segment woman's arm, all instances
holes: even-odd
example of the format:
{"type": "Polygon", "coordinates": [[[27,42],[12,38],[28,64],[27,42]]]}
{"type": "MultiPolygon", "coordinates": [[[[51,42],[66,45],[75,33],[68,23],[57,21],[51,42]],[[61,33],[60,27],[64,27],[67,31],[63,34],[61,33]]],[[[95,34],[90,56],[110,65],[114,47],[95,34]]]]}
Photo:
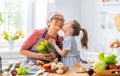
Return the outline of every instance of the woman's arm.
{"type": "Polygon", "coordinates": [[[45,30],[35,30],[27,39],[23,44],[21,48],[19,53],[27,57],[35,58],[40,59],[49,60],[50,58],[50,54],[46,54],[36,53],[29,50],[32,48],[39,38],[41,38],[42,34],[44,31],[45,30]]]}
{"type": "Polygon", "coordinates": [[[49,41],[50,43],[56,50],[61,56],[65,56],[68,52],[68,50],[61,50],[56,44],[54,39],[50,38],[49,41]]]}
{"type": "Polygon", "coordinates": [[[20,54],[24,55],[24,56],[33,58],[45,60],[49,61],[51,59],[50,54],[48,54],[36,53],[29,50],[22,50],[21,48],[20,53],[20,54]]]}

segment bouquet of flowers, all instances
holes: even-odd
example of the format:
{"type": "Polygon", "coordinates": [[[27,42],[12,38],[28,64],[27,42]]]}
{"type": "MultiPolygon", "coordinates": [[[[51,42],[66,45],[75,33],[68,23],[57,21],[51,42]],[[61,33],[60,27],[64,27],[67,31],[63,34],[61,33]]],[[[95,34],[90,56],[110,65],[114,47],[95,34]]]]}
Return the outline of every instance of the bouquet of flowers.
{"type": "Polygon", "coordinates": [[[118,40],[115,41],[110,44],[110,48],[116,48],[120,47],[120,41],[118,40]]]}
{"type": "MultiPolygon", "coordinates": [[[[48,40],[46,40],[44,41],[39,43],[36,47],[37,50],[41,53],[46,54],[50,54],[51,51],[50,46],[50,42],[49,44],[48,40]]],[[[54,58],[52,58],[51,57],[50,62],[54,61],[54,58]]]]}
{"type": "Polygon", "coordinates": [[[11,32],[9,33],[5,31],[3,32],[3,36],[5,40],[18,40],[20,38],[24,38],[24,36],[22,32],[22,30],[17,30],[15,33],[11,32]]]}
{"type": "Polygon", "coordinates": [[[48,40],[46,40],[44,41],[39,43],[37,47],[36,45],[36,49],[40,52],[44,54],[49,54],[51,52],[50,49],[50,42],[49,44],[48,40]]]}

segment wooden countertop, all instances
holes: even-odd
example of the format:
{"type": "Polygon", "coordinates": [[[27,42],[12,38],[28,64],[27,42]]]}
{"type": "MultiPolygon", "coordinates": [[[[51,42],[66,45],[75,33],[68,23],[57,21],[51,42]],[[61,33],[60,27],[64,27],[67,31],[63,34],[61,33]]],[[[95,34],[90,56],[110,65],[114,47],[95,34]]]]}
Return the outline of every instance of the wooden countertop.
{"type": "Polygon", "coordinates": [[[86,73],[77,73],[73,70],[75,69],[70,68],[67,72],[61,75],[54,73],[49,73],[48,76],[90,76],[86,73]]]}
{"type": "MultiPolygon", "coordinates": [[[[73,68],[69,68],[69,69],[66,73],[62,74],[58,75],[60,74],[52,73],[50,73],[46,76],[90,76],[86,73],[76,73],[74,69],[73,68]]],[[[24,76],[35,76],[33,75],[21,75],[24,76]]],[[[43,76],[43,74],[39,74],[41,75],[37,75],[39,76],[43,76]]],[[[7,75],[2,75],[5,76],[9,76],[7,75]]]]}
{"type": "Polygon", "coordinates": [[[86,73],[76,73],[74,69],[73,68],[69,68],[69,70],[65,73],[60,75],[55,73],[49,73],[48,76],[88,76],[88,74],[86,73]]]}

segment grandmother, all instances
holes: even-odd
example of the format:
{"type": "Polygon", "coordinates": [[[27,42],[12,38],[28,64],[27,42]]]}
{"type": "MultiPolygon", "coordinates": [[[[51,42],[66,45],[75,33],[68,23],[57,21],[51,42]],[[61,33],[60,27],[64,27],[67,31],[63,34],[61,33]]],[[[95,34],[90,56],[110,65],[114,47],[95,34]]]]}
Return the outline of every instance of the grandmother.
{"type": "Polygon", "coordinates": [[[24,55],[25,56],[26,56],[25,62],[23,63],[27,63],[26,64],[31,61],[34,62],[35,65],[37,62],[37,60],[41,60],[45,63],[49,63],[51,58],[53,58],[57,57],[60,62],[61,57],[60,56],[53,47],[51,47],[52,51],[50,54],[43,54],[39,52],[36,50],[36,46],[39,42],[50,39],[51,38],[55,39],[56,40],[56,44],[61,48],[62,48],[62,43],[63,39],[59,34],[58,36],[58,31],[60,31],[63,26],[65,19],[64,21],[64,16],[59,12],[55,11],[51,11],[48,16],[48,18],[47,22],[48,28],[37,30],[34,31],[27,39],[23,44],[20,50],[20,54],[24,55]]]}

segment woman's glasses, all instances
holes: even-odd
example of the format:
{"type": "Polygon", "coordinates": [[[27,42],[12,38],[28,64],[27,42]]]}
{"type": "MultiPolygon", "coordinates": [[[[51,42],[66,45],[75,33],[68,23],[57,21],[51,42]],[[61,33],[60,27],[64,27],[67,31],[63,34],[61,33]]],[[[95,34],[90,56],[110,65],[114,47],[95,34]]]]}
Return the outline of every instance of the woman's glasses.
{"type": "Polygon", "coordinates": [[[64,23],[66,21],[62,18],[54,17],[51,19],[57,20],[55,21],[60,21],[64,23]]]}

